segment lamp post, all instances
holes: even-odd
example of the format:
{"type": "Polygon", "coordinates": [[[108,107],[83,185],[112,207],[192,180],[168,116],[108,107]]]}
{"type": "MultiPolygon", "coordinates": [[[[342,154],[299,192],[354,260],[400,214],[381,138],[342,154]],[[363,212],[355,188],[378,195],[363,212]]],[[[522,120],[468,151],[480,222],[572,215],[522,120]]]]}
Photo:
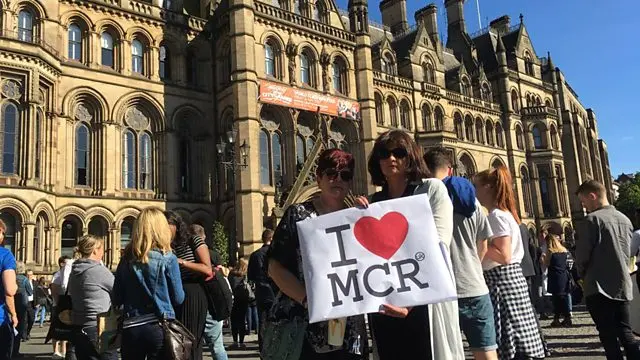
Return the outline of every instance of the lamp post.
{"type": "MultiPolygon", "coordinates": [[[[237,245],[237,216],[238,216],[236,188],[235,184],[237,171],[242,170],[248,167],[247,161],[249,145],[246,144],[246,140],[243,140],[242,144],[238,146],[239,150],[239,159],[236,155],[236,151],[235,147],[237,135],[237,130],[233,129],[226,132],[227,138],[221,137],[221,139],[216,146],[219,157],[222,161],[220,161],[225,170],[225,176],[227,175],[227,171],[231,170],[232,174],[232,179],[231,184],[233,187],[234,221],[234,228],[233,240],[229,247],[230,253],[230,259],[231,263],[235,263],[236,259],[237,245]]],[[[227,181],[229,180],[227,176],[227,181]]]]}

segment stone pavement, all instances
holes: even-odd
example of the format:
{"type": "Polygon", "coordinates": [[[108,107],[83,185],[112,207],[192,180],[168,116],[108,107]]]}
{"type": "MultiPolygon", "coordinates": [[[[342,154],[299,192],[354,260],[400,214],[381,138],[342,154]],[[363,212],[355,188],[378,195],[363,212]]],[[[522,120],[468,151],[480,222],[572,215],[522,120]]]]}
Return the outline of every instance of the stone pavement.
{"type": "MultiPolygon", "coordinates": [[[[584,308],[576,306],[576,310],[582,310],[574,312],[574,326],[570,328],[553,328],[549,327],[551,320],[542,321],[543,330],[551,348],[555,353],[551,358],[567,360],[598,360],[605,359],[604,354],[595,329],[588,313],[584,312],[584,308]]],[[[47,328],[39,328],[35,326],[32,332],[32,338],[29,342],[23,343],[22,347],[25,359],[34,360],[51,359],[52,348],[50,344],[43,344],[47,328]]],[[[229,359],[258,360],[257,345],[257,335],[249,335],[246,340],[248,348],[245,350],[229,352],[229,359]]],[[[229,334],[225,332],[225,344],[231,344],[231,339],[229,334]]],[[[207,355],[204,359],[212,359],[207,355]]]]}

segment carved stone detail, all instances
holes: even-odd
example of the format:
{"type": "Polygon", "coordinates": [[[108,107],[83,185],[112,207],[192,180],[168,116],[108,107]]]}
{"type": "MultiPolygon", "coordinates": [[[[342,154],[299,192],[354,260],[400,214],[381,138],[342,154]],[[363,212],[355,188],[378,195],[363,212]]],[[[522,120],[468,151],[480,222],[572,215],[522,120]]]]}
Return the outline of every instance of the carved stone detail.
{"type": "Polygon", "coordinates": [[[279,128],[279,124],[278,124],[275,122],[274,121],[261,119],[262,126],[268,131],[271,132],[275,131],[279,128]]]}
{"type": "Polygon", "coordinates": [[[340,143],[344,142],[345,138],[344,134],[338,132],[332,131],[329,132],[329,138],[339,143],[340,143]]]}
{"type": "Polygon", "coordinates": [[[19,98],[22,94],[22,89],[21,85],[17,82],[9,79],[2,82],[1,90],[2,94],[3,95],[8,98],[14,99],[19,98]]]}
{"type": "Polygon", "coordinates": [[[312,135],[313,135],[313,130],[310,128],[306,126],[302,125],[298,125],[297,127],[298,129],[298,133],[304,137],[308,137],[312,135]]]}
{"type": "Polygon", "coordinates": [[[88,109],[82,104],[78,104],[76,107],[75,114],[75,119],[76,119],[83,122],[90,122],[93,118],[88,109]]]}
{"type": "Polygon", "coordinates": [[[139,131],[146,129],[149,125],[149,120],[147,116],[139,109],[135,107],[132,107],[127,110],[125,117],[126,124],[139,131]]]}
{"type": "Polygon", "coordinates": [[[291,37],[290,37],[286,46],[286,54],[288,58],[288,68],[290,83],[291,85],[295,85],[297,81],[296,80],[296,63],[295,63],[298,52],[298,47],[292,39],[291,37]]]}
{"type": "Polygon", "coordinates": [[[324,45],[320,57],[320,63],[322,68],[323,90],[326,93],[330,92],[331,84],[331,73],[330,69],[331,57],[329,53],[325,49],[324,45]]]}

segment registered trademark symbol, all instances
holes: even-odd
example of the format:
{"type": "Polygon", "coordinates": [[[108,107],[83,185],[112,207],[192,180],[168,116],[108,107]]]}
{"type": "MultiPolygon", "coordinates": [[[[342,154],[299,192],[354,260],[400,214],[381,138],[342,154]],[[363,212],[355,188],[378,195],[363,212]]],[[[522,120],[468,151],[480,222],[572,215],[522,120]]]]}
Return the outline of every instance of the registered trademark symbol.
{"type": "Polygon", "coordinates": [[[425,254],[422,252],[417,252],[415,255],[415,259],[418,261],[423,261],[425,258],[425,254]]]}

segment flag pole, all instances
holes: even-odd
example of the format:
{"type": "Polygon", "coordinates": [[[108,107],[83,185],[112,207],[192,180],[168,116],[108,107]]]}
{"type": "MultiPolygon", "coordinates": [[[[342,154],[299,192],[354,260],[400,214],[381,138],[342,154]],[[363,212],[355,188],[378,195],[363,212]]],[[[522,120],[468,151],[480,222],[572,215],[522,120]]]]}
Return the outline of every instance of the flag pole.
{"type": "Polygon", "coordinates": [[[476,0],[477,14],[478,16],[479,30],[482,30],[482,26],[480,10],[479,0],[476,0]]]}

